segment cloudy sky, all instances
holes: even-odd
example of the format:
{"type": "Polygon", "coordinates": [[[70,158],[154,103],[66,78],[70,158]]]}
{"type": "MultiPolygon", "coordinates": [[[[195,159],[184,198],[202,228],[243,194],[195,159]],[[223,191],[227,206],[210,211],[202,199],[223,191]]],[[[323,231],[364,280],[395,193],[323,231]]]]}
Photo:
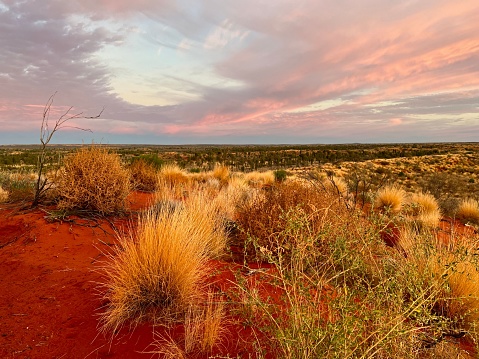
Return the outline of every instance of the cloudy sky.
{"type": "Polygon", "coordinates": [[[70,125],[91,129],[94,134],[66,128],[54,134],[55,143],[78,143],[82,142],[176,144],[185,143],[297,143],[479,141],[479,1],[475,0],[240,0],[0,0],[0,144],[19,143],[37,143],[44,105],[56,91],[50,117],[51,124],[73,105],[72,114],[96,115],[104,108],[101,118],[73,120],[70,125]]]}

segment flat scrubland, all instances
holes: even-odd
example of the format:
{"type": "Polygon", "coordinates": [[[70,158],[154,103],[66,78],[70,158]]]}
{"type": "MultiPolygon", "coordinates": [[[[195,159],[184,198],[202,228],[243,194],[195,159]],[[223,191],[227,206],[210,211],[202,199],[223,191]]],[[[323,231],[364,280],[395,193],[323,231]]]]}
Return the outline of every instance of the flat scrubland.
{"type": "Polygon", "coordinates": [[[1,353],[4,357],[84,357],[240,358],[476,358],[479,335],[479,165],[477,144],[430,144],[306,146],[116,146],[48,147],[47,165],[41,179],[47,183],[38,207],[32,208],[36,147],[14,146],[0,148],[0,238],[0,276],[4,290],[0,309],[1,353]]]}

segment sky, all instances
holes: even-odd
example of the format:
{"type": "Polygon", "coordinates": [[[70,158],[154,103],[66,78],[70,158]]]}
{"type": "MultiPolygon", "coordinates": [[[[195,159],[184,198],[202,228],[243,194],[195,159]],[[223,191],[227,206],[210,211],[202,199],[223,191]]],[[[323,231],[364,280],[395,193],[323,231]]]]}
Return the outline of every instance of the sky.
{"type": "Polygon", "coordinates": [[[49,128],[71,108],[69,114],[95,118],[73,118],[53,136],[52,143],[155,144],[263,144],[441,142],[479,141],[479,1],[471,0],[184,0],[0,0],[0,144],[38,144],[45,103],[54,95],[49,118],[49,128]],[[76,126],[93,132],[79,131],[76,126]]]}

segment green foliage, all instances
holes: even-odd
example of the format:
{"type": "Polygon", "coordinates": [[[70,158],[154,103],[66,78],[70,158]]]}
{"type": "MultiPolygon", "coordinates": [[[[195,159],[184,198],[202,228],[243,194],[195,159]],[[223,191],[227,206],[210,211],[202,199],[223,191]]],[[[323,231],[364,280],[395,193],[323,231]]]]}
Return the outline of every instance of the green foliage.
{"type": "Polygon", "coordinates": [[[160,170],[164,164],[164,161],[157,156],[159,155],[153,154],[143,154],[139,156],[134,158],[132,162],[133,163],[136,161],[142,161],[149,165],[157,170],[160,170]]]}
{"type": "Polygon", "coordinates": [[[275,170],[274,173],[275,181],[277,182],[281,182],[285,181],[288,175],[287,171],[285,170],[279,169],[281,170],[275,170]]]}

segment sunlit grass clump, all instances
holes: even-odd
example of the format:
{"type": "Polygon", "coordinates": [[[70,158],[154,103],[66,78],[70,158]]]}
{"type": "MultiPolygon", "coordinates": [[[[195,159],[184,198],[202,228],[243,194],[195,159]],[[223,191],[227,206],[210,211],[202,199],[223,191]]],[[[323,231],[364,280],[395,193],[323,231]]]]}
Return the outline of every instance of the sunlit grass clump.
{"type": "Polygon", "coordinates": [[[7,191],[1,187],[0,188],[0,203],[4,203],[8,201],[9,194],[8,191],[7,191]]]}
{"type": "Polygon", "coordinates": [[[267,171],[263,172],[253,171],[255,172],[250,172],[245,174],[244,177],[248,184],[255,187],[262,186],[266,185],[266,186],[274,184],[275,180],[275,176],[273,171],[267,171]]]}
{"type": "Polygon", "coordinates": [[[220,182],[221,185],[226,185],[228,182],[230,178],[230,171],[228,167],[224,165],[217,164],[214,168],[212,172],[212,177],[216,179],[220,182]]]}
{"type": "Polygon", "coordinates": [[[382,188],[377,192],[376,197],[374,204],[374,207],[379,210],[393,213],[397,213],[401,211],[403,204],[405,200],[405,194],[404,190],[396,186],[392,185],[393,186],[387,186],[382,188]]]}
{"type": "Polygon", "coordinates": [[[186,172],[177,165],[173,164],[166,164],[161,168],[159,177],[166,185],[170,186],[185,185],[189,183],[191,179],[186,172]]]}
{"type": "Polygon", "coordinates": [[[419,192],[411,195],[410,201],[410,205],[411,211],[417,221],[421,224],[431,228],[436,228],[439,224],[442,214],[438,203],[434,196],[430,194],[426,193],[419,192]]]}
{"type": "Polygon", "coordinates": [[[129,321],[136,323],[146,318],[153,319],[173,317],[184,312],[201,296],[204,276],[208,273],[207,262],[209,258],[219,256],[225,248],[226,240],[214,206],[211,202],[207,202],[203,197],[198,196],[188,200],[183,206],[173,207],[160,203],[148,211],[140,218],[137,230],[130,235],[120,238],[120,247],[104,267],[105,281],[105,291],[104,298],[108,301],[101,318],[103,331],[113,333],[129,321]]]}
{"type": "Polygon", "coordinates": [[[456,216],[464,221],[467,221],[479,224],[479,202],[476,200],[469,198],[465,199],[460,203],[456,213],[456,216]]]}

